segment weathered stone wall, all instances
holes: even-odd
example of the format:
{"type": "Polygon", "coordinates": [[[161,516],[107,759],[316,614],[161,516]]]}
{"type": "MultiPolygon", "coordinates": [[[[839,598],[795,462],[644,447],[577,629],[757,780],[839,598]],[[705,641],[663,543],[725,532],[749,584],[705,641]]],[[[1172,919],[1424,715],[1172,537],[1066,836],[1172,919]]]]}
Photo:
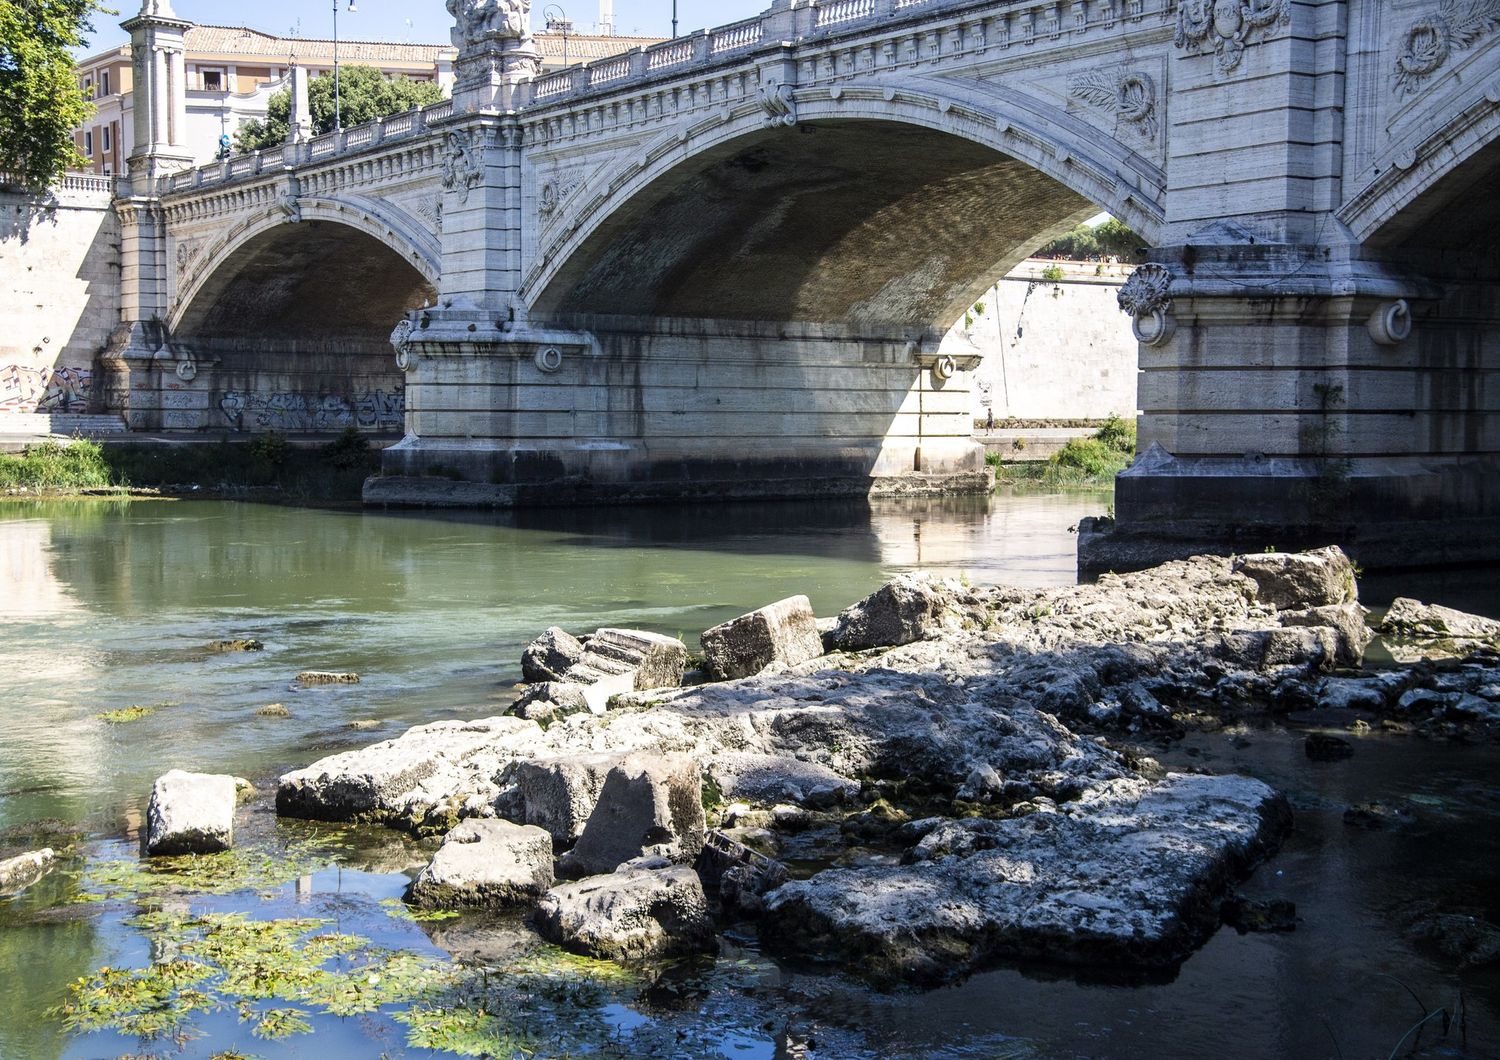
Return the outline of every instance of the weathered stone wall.
{"type": "Polygon", "coordinates": [[[1032,420],[1134,418],[1137,409],[1138,349],[1127,317],[1119,311],[1115,296],[1132,267],[1106,264],[1029,260],[1004,277],[944,339],[943,351],[952,355],[980,353],[984,359],[974,374],[972,413],[981,420],[992,407],[996,421],[1011,418],[1032,420]],[[1042,271],[1052,265],[1064,273],[1060,281],[1042,280],[1042,271]]]}
{"type": "Polygon", "coordinates": [[[108,191],[63,188],[45,200],[0,188],[0,317],[6,324],[0,331],[0,413],[87,412],[94,388],[94,360],[119,320],[119,230],[108,191]]]}
{"type": "Polygon", "coordinates": [[[199,344],[173,345],[148,371],[159,375],[159,384],[133,394],[129,415],[132,429],[171,431],[254,433],[338,433],[351,427],[370,433],[401,434],[404,426],[405,384],[388,347],[372,349],[360,343],[310,349],[293,343],[266,341],[216,349],[199,344]],[[177,367],[190,362],[194,371],[179,374],[177,367]]]}

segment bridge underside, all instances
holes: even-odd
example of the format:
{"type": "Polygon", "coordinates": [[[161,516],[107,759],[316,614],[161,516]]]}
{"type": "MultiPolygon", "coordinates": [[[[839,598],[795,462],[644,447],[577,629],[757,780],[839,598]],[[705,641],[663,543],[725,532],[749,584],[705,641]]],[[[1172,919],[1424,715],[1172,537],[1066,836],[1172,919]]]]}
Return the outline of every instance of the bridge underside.
{"type": "Polygon", "coordinates": [[[471,339],[470,324],[490,328],[482,313],[437,312],[417,335],[410,439],[386,454],[386,478],[371,483],[367,498],[384,503],[542,503],[720,496],[795,496],[937,489],[988,490],[991,479],[973,437],[967,359],[944,363],[940,338],[989,285],[1053,232],[1097,211],[1085,198],[1012,158],[952,135],[896,122],[817,122],[739,137],[678,166],[624,202],[576,248],[532,302],[528,324],[488,344],[471,339]]]}
{"type": "Polygon", "coordinates": [[[159,403],[151,403],[152,386],[134,386],[128,416],[136,429],[245,432],[336,433],[350,428],[376,433],[404,432],[404,378],[394,362],[388,339],[393,320],[436,300],[436,289],[415,269],[379,240],[346,225],[317,221],[279,225],[245,242],[212,270],[171,332],[160,356],[133,371],[160,374],[159,403]]]}

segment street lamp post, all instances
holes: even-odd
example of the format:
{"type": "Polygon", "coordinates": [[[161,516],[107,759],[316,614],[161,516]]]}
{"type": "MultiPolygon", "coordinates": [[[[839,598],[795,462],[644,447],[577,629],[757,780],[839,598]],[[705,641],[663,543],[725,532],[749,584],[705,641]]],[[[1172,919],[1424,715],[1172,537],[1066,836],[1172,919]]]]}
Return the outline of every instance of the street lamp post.
{"type": "Polygon", "coordinates": [[[678,35],[678,5],[677,0],[673,0],[672,11],[672,37],[675,39],[678,35]]]}
{"type": "Polygon", "coordinates": [[[564,68],[569,65],[569,35],[571,24],[564,9],[556,4],[549,4],[544,11],[544,16],[549,31],[555,26],[560,26],[563,38],[563,55],[562,59],[564,68]],[[551,14],[555,11],[556,15],[551,14]]]}
{"type": "MultiPolygon", "coordinates": [[[[340,69],[338,49],[339,40],[338,35],[338,24],[339,0],[333,0],[332,6],[333,18],[333,60],[335,111],[335,131],[341,130],[341,110],[340,69]]],[[[355,0],[349,0],[347,10],[351,13],[357,13],[357,8],[355,0]]]]}

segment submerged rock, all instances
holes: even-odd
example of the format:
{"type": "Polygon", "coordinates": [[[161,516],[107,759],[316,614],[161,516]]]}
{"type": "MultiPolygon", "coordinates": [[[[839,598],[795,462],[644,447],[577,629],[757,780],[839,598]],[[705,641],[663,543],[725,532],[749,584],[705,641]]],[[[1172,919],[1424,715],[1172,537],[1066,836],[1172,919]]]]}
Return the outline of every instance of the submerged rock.
{"type": "Polygon", "coordinates": [[[305,671],[298,674],[295,680],[299,684],[305,687],[351,684],[358,684],[361,680],[358,674],[349,672],[305,671]]]}
{"type": "Polygon", "coordinates": [[[50,871],[56,861],[56,852],[49,847],[37,851],[29,852],[0,862],[0,895],[13,895],[21,893],[42,879],[50,871]]]}
{"type": "Polygon", "coordinates": [[[795,596],[770,605],[705,631],[700,639],[710,676],[720,680],[752,676],[775,664],[796,665],[818,657],[823,653],[822,638],[818,630],[816,617],[807,596],[795,596]]]}
{"type": "Polygon", "coordinates": [[[157,780],[153,789],[148,809],[147,853],[151,856],[162,856],[217,853],[232,848],[234,840],[234,813],[238,799],[238,784],[233,776],[199,774],[173,770],[157,780]]]}
{"type": "Polygon", "coordinates": [[[1220,909],[1224,924],[1234,929],[1241,935],[1249,933],[1283,933],[1295,931],[1297,919],[1295,903],[1282,899],[1253,900],[1239,895],[1225,901],[1220,909]]]}
{"type": "Polygon", "coordinates": [[[576,845],[560,860],[559,867],[566,875],[585,876],[611,873],[624,863],[643,856],[662,856],[674,862],[691,862],[702,848],[706,829],[700,769],[694,759],[687,756],[632,755],[609,769],[595,806],[576,845]]]}
{"type": "Polygon", "coordinates": [[[550,627],[526,647],[521,659],[523,677],[526,682],[533,683],[560,681],[566,672],[580,661],[584,653],[584,644],[559,627],[550,627]]]}
{"type": "Polygon", "coordinates": [[[485,907],[525,903],[539,898],[555,884],[551,836],[542,829],[495,820],[472,820],[463,822],[449,832],[429,866],[425,867],[409,889],[408,901],[425,908],[485,907]]]}
{"type": "Polygon", "coordinates": [[[210,654],[250,653],[264,651],[264,644],[260,640],[251,638],[220,640],[211,642],[204,648],[210,654]]]}
{"type": "Polygon", "coordinates": [[[1338,761],[1352,757],[1355,752],[1354,746],[1347,740],[1328,734],[1314,732],[1306,737],[1304,746],[1306,757],[1313,761],[1328,762],[1338,761]]]}
{"type": "Polygon", "coordinates": [[[1291,822],[1286,801],[1260,782],[1243,778],[1172,775],[1159,785],[1131,779],[1109,783],[1076,804],[1016,819],[952,822],[944,828],[972,830],[976,839],[965,854],[948,854],[902,866],[831,870],[781,887],[767,898],[761,937],[784,952],[844,961],[877,981],[948,979],[1003,956],[1080,965],[1173,966],[1187,956],[1216,926],[1222,892],[1278,844],[1291,822]]]}
{"type": "Polygon", "coordinates": [[[700,879],[690,867],[678,866],[655,869],[634,868],[556,886],[541,901],[537,915],[537,926],[543,937],[576,952],[607,959],[637,959],[716,951],[717,938],[700,879]]]}
{"type": "Polygon", "coordinates": [[[1444,955],[1469,967],[1482,967],[1500,963],[1500,926],[1475,916],[1456,913],[1433,915],[1418,922],[1411,931],[1416,936],[1433,942],[1444,955]]]}

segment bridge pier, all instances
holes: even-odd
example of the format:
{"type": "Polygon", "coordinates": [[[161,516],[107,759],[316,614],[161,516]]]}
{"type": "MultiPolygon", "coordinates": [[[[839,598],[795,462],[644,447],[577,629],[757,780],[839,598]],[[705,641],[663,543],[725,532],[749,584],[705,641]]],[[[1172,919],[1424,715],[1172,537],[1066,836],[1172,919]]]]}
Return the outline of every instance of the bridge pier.
{"type": "Polygon", "coordinates": [[[988,492],[994,480],[972,435],[967,366],[938,357],[931,346],[903,336],[871,338],[836,328],[706,320],[594,320],[556,328],[511,323],[479,310],[450,309],[419,314],[393,338],[407,374],[408,439],[383,453],[383,475],[367,484],[366,501],[377,504],[498,506],[925,492],[988,492]]]}
{"type": "Polygon", "coordinates": [[[1120,295],[1141,339],[1139,457],[1117,480],[1114,518],[1087,521],[1080,532],[1079,567],[1081,575],[1140,568],[1189,554],[1244,552],[1341,544],[1370,568],[1432,566],[1494,559],[1494,519],[1500,515],[1500,461],[1494,458],[1493,404],[1486,405],[1483,367],[1500,335],[1496,288],[1471,281],[1465,294],[1410,271],[1419,258],[1403,256],[1399,266],[1370,248],[1234,244],[1160,249],[1120,295]]]}

